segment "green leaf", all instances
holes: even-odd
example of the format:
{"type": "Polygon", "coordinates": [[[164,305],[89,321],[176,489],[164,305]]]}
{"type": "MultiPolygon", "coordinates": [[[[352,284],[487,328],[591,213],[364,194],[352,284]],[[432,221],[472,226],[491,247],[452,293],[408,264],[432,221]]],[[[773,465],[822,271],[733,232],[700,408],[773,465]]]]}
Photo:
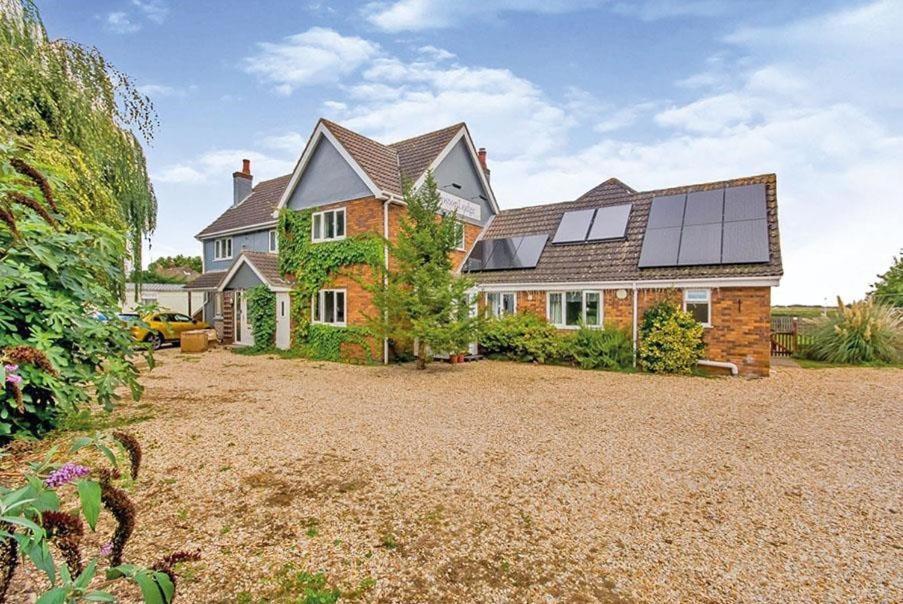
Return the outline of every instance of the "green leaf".
{"type": "Polygon", "coordinates": [[[98,444],[98,448],[111,463],[114,467],[118,467],[118,462],[116,457],[112,450],[107,446],[102,444],[98,444]]]}
{"type": "Polygon", "coordinates": [[[69,451],[71,454],[91,444],[94,439],[90,437],[79,437],[73,441],[69,451]]]}
{"type": "Polygon", "coordinates": [[[26,553],[35,565],[47,575],[52,585],[56,583],[56,568],[51,555],[46,541],[41,540],[25,548],[26,553]]]}
{"type": "Polygon", "coordinates": [[[142,593],[143,601],[147,604],[165,604],[161,590],[153,576],[144,571],[135,575],[134,579],[140,588],[142,593]]]}
{"type": "Polygon", "coordinates": [[[43,538],[44,532],[42,528],[32,521],[26,518],[17,516],[2,516],[0,520],[12,524],[18,525],[27,528],[34,534],[36,538],[43,538]]]}
{"type": "Polygon", "coordinates": [[[101,501],[101,490],[100,486],[97,482],[85,479],[77,481],[77,486],[82,512],[92,531],[94,530],[99,516],[101,501]]]}
{"type": "Polygon", "coordinates": [[[163,595],[164,599],[167,604],[173,601],[175,593],[175,587],[169,575],[163,572],[155,572],[154,577],[163,595]]]}
{"type": "Polygon", "coordinates": [[[106,592],[102,591],[92,591],[85,594],[82,599],[86,601],[97,602],[116,602],[116,598],[112,595],[106,592]]]}
{"type": "Polygon", "coordinates": [[[67,596],[67,590],[63,588],[54,588],[44,593],[37,601],[36,604],[64,604],[67,596]]]}
{"type": "Polygon", "coordinates": [[[75,581],[75,586],[82,589],[86,588],[94,577],[96,573],[97,560],[95,559],[85,568],[75,581]]]}
{"type": "Polygon", "coordinates": [[[134,577],[139,568],[134,565],[130,564],[122,564],[116,567],[110,568],[106,571],[106,579],[117,579],[123,577],[134,577]]]}

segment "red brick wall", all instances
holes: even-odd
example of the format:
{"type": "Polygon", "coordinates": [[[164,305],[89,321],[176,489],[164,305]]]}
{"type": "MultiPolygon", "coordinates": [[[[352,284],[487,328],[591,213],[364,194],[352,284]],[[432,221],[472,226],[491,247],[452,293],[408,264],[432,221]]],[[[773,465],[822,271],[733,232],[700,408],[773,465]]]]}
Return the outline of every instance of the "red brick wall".
{"type": "MultiPolygon", "coordinates": [[[[710,360],[736,363],[742,376],[767,376],[770,369],[770,287],[765,287],[711,288],[711,307],[712,327],[704,329],[705,357],[710,360]]],[[[633,293],[630,289],[623,300],[617,298],[617,289],[604,290],[604,321],[606,326],[613,326],[632,333],[633,321],[633,293]]],[[[683,295],[682,290],[669,289],[639,289],[637,297],[638,327],[646,310],[658,302],[669,298],[682,305],[683,295]]],[[[546,318],[546,291],[518,291],[517,296],[517,312],[529,312],[546,318]]]]}

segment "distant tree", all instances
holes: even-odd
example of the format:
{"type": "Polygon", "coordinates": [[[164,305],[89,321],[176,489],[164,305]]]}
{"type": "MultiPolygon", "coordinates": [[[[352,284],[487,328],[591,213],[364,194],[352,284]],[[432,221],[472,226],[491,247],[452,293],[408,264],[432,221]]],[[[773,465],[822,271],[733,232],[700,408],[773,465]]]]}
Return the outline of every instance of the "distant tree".
{"type": "Polygon", "coordinates": [[[440,213],[440,196],[431,173],[422,187],[415,192],[407,188],[404,197],[407,207],[406,215],[402,218],[398,241],[390,247],[393,265],[386,275],[385,285],[379,283],[373,286],[375,303],[381,314],[375,321],[378,331],[400,343],[413,343],[417,357],[417,368],[424,369],[433,353],[461,353],[476,336],[478,318],[471,317],[468,290],[473,286],[470,281],[453,273],[451,254],[455,250],[461,226],[454,215],[440,213]]]}
{"type": "Polygon", "coordinates": [[[159,272],[161,269],[184,268],[198,273],[202,272],[202,262],[200,256],[189,256],[178,254],[179,255],[161,257],[151,262],[148,266],[148,270],[153,273],[159,272]]]}
{"type": "Polygon", "coordinates": [[[900,256],[894,257],[892,266],[884,273],[878,276],[878,281],[872,284],[872,290],[868,295],[879,303],[892,305],[898,307],[903,307],[903,250],[901,250],[900,256]]]}

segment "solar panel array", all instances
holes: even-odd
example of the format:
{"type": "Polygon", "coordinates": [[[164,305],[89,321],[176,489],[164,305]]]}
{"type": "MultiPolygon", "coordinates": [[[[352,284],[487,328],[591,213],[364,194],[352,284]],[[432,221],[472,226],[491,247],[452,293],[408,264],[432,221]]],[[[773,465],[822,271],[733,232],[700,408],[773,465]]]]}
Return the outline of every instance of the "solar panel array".
{"type": "Polygon", "coordinates": [[[621,204],[611,206],[569,211],[563,214],[557,230],[553,239],[553,243],[581,243],[587,241],[593,241],[622,238],[626,235],[627,222],[630,214],[631,204],[621,204]]]}
{"type": "Polygon", "coordinates": [[[765,190],[763,183],[744,186],[657,197],[653,199],[639,262],[639,268],[658,267],[769,262],[769,253],[765,190]]]}
{"type": "Polygon", "coordinates": [[[532,268],[536,266],[549,236],[543,234],[484,240],[477,241],[464,264],[464,271],[471,272],[494,270],[519,269],[532,268]]]}

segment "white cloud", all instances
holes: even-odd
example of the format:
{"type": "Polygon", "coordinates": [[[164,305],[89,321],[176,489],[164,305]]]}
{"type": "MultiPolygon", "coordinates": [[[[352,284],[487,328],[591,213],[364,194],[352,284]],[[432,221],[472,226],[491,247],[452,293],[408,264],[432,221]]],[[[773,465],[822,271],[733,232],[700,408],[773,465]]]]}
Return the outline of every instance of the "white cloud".
{"type": "Polygon", "coordinates": [[[306,144],[309,137],[297,132],[288,132],[284,134],[265,137],[260,143],[266,147],[295,154],[299,156],[301,152],[306,144]]]}
{"type": "Polygon", "coordinates": [[[145,84],[137,87],[137,91],[140,93],[150,97],[183,97],[187,96],[189,90],[194,90],[195,86],[191,86],[187,89],[175,87],[163,84],[145,84]]]}
{"type": "Polygon", "coordinates": [[[436,61],[442,61],[451,59],[456,57],[456,55],[444,49],[429,45],[422,46],[417,49],[419,53],[429,59],[436,61]]]}
{"type": "Polygon", "coordinates": [[[291,172],[296,158],[273,157],[259,152],[245,149],[220,149],[206,152],[194,160],[165,166],[152,174],[152,180],[167,183],[194,184],[208,183],[218,181],[229,182],[232,173],[241,167],[241,160],[246,158],[251,160],[255,183],[291,172]]]}
{"type": "Polygon", "coordinates": [[[169,12],[169,8],[166,3],[161,0],[132,0],[132,5],[142,12],[147,19],[157,24],[162,24],[166,19],[169,12]]]}
{"type": "Polygon", "coordinates": [[[246,58],[243,62],[244,70],[273,85],[277,91],[283,94],[289,94],[299,87],[317,84],[333,83],[350,74],[379,53],[379,45],[358,37],[343,36],[330,29],[315,27],[302,33],[290,36],[278,43],[259,43],[259,54],[246,58]]]}
{"type": "Polygon", "coordinates": [[[477,19],[496,19],[509,12],[543,14],[558,14],[590,9],[606,8],[622,14],[649,20],[686,16],[703,17],[723,13],[727,4],[724,0],[632,0],[628,2],[613,2],[609,0],[458,0],[451,2],[444,0],[395,0],[390,2],[382,1],[367,3],[362,11],[367,20],[378,28],[388,32],[419,31],[451,27],[477,19]]]}
{"type": "Polygon", "coordinates": [[[117,11],[107,14],[104,25],[108,30],[118,34],[124,34],[133,33],[141,29],[141,25],[133,21],[125,12],[117,11]]]}

